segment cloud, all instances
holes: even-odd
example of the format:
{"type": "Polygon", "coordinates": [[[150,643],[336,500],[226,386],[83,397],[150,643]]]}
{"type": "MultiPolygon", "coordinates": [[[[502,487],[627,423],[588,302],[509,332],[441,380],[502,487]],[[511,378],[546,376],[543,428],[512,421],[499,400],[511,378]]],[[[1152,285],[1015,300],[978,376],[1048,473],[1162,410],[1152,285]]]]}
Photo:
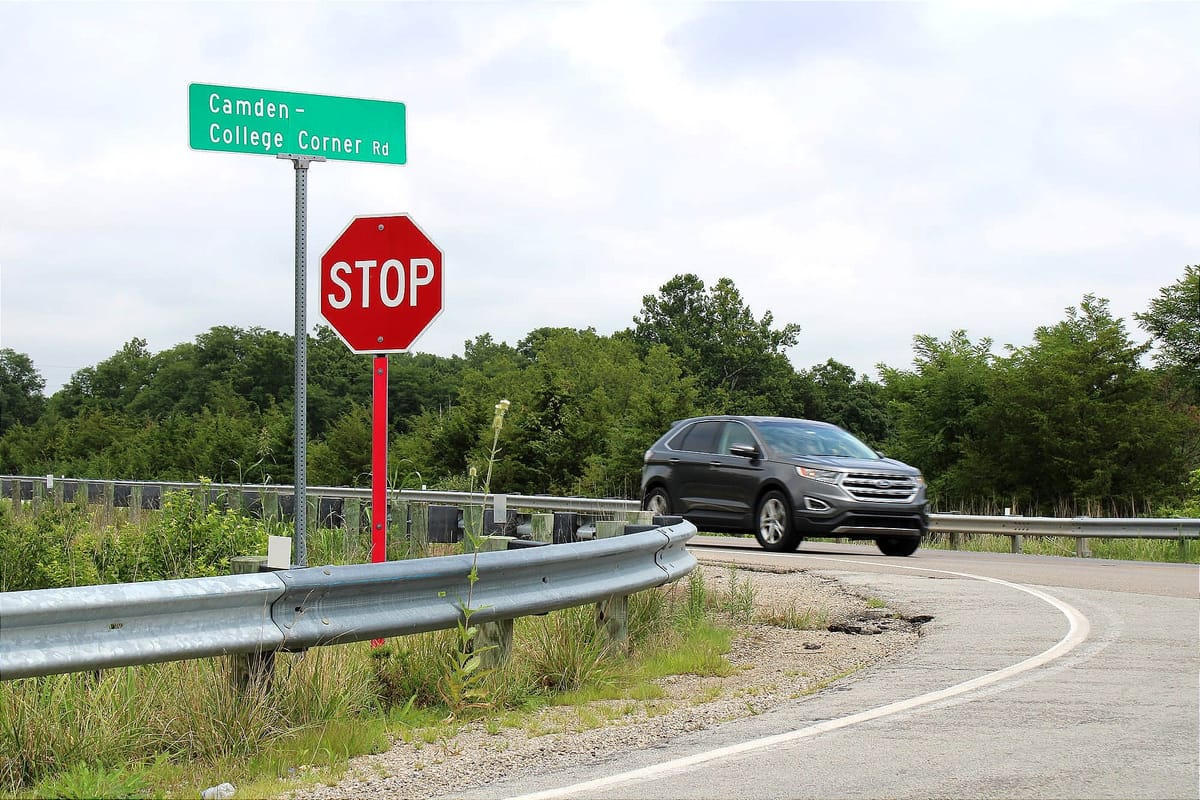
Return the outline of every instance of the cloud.
{"type": "Polygon", "coordinates": [[[910,363],[912,336],[967,328],[972,337],[1021,344],[1090,291],[1111,298],[1116,313],[1136,312],[1196,259],[1200,138],[1200,53],[1193,46],[1200,8],[1189,4],[1053,5],[752,3],[586,4],[288,4],[230,4],[98,4],[70,6],[0,3],[0,23],[10,35],[0,69],[23,78],[0,85],[5,120],[0,149],[0,345],[29,354],[53,391],[75,370],[106,358],[135,336],[165,349],[220,324],[293,330],[295,171],[275,158],[192,151],[187,146],[187,84],[201,82],[402,101],[408,106],[408,164],[402,167],[332,161],[313,165],[308,173],[308,321],[319,324],[315,263],[356,214],[409,212],[446,253],[446,311],[417,342],[417,349],[449,356],[482,332],[512,343],[543,324],[594,328],[604,334],[630,326],[643,298],[681,272],[732,278],[755,313],[803,326],[792,360],[802,369],[833,357],[863,372],[910,363]]]}

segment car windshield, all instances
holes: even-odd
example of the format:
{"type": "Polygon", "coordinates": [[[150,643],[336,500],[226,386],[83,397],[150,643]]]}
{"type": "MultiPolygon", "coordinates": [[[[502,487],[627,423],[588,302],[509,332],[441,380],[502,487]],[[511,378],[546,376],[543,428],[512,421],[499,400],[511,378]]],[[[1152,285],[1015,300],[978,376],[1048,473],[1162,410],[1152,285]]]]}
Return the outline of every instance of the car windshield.
{"type": "Polygon", "coordinates": [[[771,448],[783,454],[870,459],[879,459],[878,454],[860,440],[840,428],[797,421],[772,421],[758,423],[756,427],[771,448]]]}

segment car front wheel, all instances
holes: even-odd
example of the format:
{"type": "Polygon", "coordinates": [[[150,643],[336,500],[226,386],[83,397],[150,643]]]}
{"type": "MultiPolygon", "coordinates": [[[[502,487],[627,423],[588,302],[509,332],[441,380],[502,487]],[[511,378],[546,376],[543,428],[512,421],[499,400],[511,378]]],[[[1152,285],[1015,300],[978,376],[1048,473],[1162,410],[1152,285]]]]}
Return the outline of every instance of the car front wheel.
{"type": "Polygon", "coordinates": [[[802,540],[795,530],[790,507],[786,497],[779,491],[773,490],[764,495],[758,506],[756,514],[755,536],[762,547],[768,551],[777,552],[794,551],[802,540]]]}
{"type": "Polygon", "coordinates": [[[642,506],[644,510],[652,511],[653,516],[665,516],[670,515],[670,499],[668,493],[660,487],[656,487],[648,492],[644,498],[642,506]]]}
{"type": "Polygon", "coordinates": [[[909,537],[899,536],[877,537],[876,543],[881,552],[886,555],[903,557],[911,555],[919,548],[920,538],[915,536],[909,537]]]}

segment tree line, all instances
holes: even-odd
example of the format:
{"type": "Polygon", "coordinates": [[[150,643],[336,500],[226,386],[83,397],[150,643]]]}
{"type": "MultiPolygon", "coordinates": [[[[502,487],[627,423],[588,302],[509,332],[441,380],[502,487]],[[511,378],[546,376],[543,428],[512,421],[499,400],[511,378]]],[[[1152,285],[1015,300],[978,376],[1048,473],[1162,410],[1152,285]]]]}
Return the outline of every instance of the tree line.
{"type": "MultiPolygon", "coordinates": [[[[785,355],[802,331],[798,323],[777,323],[770,310],[757,317],[728,277],[708,286],[694,274],[679,274],[643,300],[631,327],[606,336],[591,329],[538,327],[513,346],[483,334],[465,343],[462,355],[401,354],[389,356],[389,481],[398,488],[467,489],[473,467],[482,474],[491,455],[493,407],[501,397],[512,401],[491,476],[493,491],[637,497],[643,451],[676,419],[704,413],[740,413],[804,417],[836,423],[889,454],[923,469],[937,510],[991,510],[1006,505],[1018,513],[1150,513],[1190,499],[1200,464],[1200,267],[1190,266],[1134,319],[1149,338],[1139,342],[1102,298],[1088,294],[1059,321],[1035,329],[1032,344],[995,353],[990,339],[972,340],[964,329],[943,338],[914,335],[911,367],[878,366],[878,382],[835,360],[797,370],[785,355]]],[[[0,348],[0,473],[123,479],[291,483],[293,477],[293,337],[264,329],[220,326],[166,351],[151,353],[144,339],[133,339],[107,360],[80,370],[47,399],[44,381],[27,355],[0,348]]],[[[349,352],[329,327],[317,327],[308,342],[308,481],[315,485],[369,486],[371,434],[369,359],[349,352]]]]}

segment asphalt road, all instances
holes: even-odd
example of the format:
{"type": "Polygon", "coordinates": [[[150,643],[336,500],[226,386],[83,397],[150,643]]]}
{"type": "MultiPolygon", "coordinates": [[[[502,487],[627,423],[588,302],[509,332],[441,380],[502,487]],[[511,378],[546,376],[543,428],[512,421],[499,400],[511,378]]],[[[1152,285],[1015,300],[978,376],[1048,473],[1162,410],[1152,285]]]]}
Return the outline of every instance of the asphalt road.
{"type": "Polygon", "coordinates": [[[834,577],[910,615],[932,615],[917,646],[814,695],[761,715],[679,738],[660,749],[615,753],[598,763],[554,773],[530,775],[457,796],[475,798],[736,798],[742,800],[793,798],[1200,798],[1200,571],[1194,566],[922,550],[910,558],[888,558],[869,546],[805,543],[796,554],[767,554],[748,543],[745,550],[709,549],[700,542],[698,558],[783,563],[834,577]]]}

